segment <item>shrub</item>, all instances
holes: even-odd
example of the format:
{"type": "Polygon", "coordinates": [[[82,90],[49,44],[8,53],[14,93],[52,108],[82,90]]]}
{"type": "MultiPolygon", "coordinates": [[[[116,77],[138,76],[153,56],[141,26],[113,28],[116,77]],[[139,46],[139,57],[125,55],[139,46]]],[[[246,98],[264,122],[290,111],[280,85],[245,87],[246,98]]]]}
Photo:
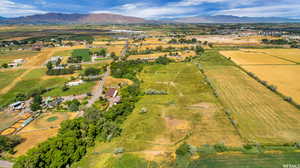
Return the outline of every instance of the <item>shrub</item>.
{"type": "Polygon", "coordinates": [[[186,143],[184,143],[179,146],[179,147],[176,151],[176,155],[181,156],[186,156],[191,155],[190,148],[190,146],[186,143]]]}
{"type": "Polygon", "coordinates": [[[220,144],[218,144],[214,145],[215,150],[218,152],[224,152],[228,150],[226,146],[222,143],[220,144]]]}

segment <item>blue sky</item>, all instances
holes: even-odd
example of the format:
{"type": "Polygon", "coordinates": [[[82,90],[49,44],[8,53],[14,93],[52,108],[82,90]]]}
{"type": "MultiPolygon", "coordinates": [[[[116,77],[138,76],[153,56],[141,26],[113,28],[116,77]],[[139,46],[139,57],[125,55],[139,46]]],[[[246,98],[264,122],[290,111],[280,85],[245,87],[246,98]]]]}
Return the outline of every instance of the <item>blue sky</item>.
{"type": "Polygon", "coordinates": [[[0,0],[0,16],[9,17],[25,16],[35,14],[40,14],[52,12],[65,13],[112,13],[145,18],[149,19],[181,17],[185,16],[208,15],[232,15],[236,16],[263,17],[270,17],[272,16],[277,17],[300,18],[300,0],[143,0],[136,1],[138,0],[0,0]]]}

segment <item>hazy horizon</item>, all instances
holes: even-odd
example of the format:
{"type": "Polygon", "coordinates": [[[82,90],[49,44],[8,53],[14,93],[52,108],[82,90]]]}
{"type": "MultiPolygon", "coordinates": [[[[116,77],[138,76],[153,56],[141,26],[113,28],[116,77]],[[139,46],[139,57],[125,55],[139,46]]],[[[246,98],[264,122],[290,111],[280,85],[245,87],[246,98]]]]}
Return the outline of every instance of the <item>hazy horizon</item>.
{"type": "Polygon", "coordinates": [[[69,0],[34,0],[30,1],[24,0],[0,0],[0,16],[9,18],[13,17],[33,15],[35,14],[56,13],[82,13],[84,14],[103,13],[122,14],[120,15],[139,17],[147,19],[160,18],[167,18],[191,16],[204,15],[225,15],[253,17],[271,17],[300,18],[300,12],[296,9],[300,6],[300,2],[289,0],[267,0],[263,1],[259,0],[242,0],[238,1],[230,0],[166,0],[160,1],[156,0],[146,1],[130,1],[126,0],[118,1],[112,1],[104,0],[100,1],[84,0],[77,1],[69,0]]]}

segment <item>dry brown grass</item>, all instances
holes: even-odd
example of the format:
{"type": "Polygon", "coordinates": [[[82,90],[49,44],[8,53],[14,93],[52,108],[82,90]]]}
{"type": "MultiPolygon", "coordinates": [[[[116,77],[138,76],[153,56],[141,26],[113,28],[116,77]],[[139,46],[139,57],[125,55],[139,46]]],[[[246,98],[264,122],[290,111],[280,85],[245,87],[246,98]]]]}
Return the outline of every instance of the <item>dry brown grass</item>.
{"type": "Polygon", "coordinates": [[[116,55],[119,56],[121,55],[123,48],[124,50],[124,45],[110,45],[112,46],[108,46],[107,49],[107,50],[109,53],[114,52],[115,52],[116,55]]]}
{"type": "Polygon", "coordinates": [[[228,58],[230,58],[236,63],[240,65],[263,64],[296,64],[293,62],[287,61],[279,58],[262,53],[251,52],[247,51],[220,51],[221,54],[228,58]]]}
{"type": "Polygon", "coordinates": [[[300,75],[299,77],[300,71],[300,66],[288,66],[290,65],[284,66],[243,66],[244,69],[250,72],[252,72],[256,74],[259,78],[266,81],[270,84],[277,86],[279,92],[283,93],[284,95],[292,97],[294,100],[300,104],[300,84],[299,86],[300,79],[300,75]]]}
{"type": "Polygon", "coordinates": [[[72,119],[76,117],[77,113],[47,113],[43,114],[37,119],[32,122],[18,133],[21,137],[25,139],[25,141],[18,145],[15,149],[18,152],[13,157],[17,157],[24,154],[30,149],[47,140],[47,139],[56,135],[59,129],[60,125],[61,122],[65,120],[72,119]],[[46,120],[51,117],[57,117],[57,120],[50,122],[46,120]]]}
{"type": "Polygon", "coordinates": [[[107,87],[113,87],[121,85],[130,85],[134,83],[130,80],[129,79],[115,78],[111,77],[113,76],[108,76],[105,80],[104,86],[107,87]]]}
{"type": "Polygon", "coordinates": [[[271,144],[281,144],[298,142],[300,139],[300,122],[298,119],[300,116],[299,110],[262,85],[237,68],[232,66],[219,66],[221,67],[214,66],[205,70],[208,77],[225,107],[231,114],[232,118],[236,121],[240,133],[245,140],[252,143],[271,144]]]}
{"type": "Polygon", "coordinates": [[[223,44],[230,45],[260,45],[262,39],[278,39],[277,37],[263,36],[250,36],[240,37],[236,35],[201,35],[197,36],[187,36],[190,38],[195,38],[200,41],[207,41],[210,43],[212,43],[220,45],[225,45],[223,44]]]}
{"type": "Polygon", "coordinates": [[[246,49],[243,51],[248,51],[256,53],[264,53],[264,54],[278,57],[300,63],[300,49],[246,49]]]}

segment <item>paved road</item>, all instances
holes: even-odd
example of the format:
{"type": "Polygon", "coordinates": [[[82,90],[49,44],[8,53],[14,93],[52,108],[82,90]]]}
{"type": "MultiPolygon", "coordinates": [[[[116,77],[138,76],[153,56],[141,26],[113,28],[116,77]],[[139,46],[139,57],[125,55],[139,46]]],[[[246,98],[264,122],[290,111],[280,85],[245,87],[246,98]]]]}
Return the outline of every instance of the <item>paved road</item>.
{"type": "Polygon", "coordinates": [[[0,167],[3,168],[12,168],[13,164],[14,163],[8,162],[10,161],[0,160],[0,167]]]}
{"type": "Polygon", "coordinates": [[[107,70],[102,77],[102,79],[101,80],[97,82],[96,88],[94,88],[92,92],[92,96],[90,100],[89,98],[88,105],[87,103],[86,107],[91,107],[93,103],[94,104],[99,98],[99,97],[103,96],[103,92],[105,80],[110,74],[110,68],[108,65],[107,70]]]}

